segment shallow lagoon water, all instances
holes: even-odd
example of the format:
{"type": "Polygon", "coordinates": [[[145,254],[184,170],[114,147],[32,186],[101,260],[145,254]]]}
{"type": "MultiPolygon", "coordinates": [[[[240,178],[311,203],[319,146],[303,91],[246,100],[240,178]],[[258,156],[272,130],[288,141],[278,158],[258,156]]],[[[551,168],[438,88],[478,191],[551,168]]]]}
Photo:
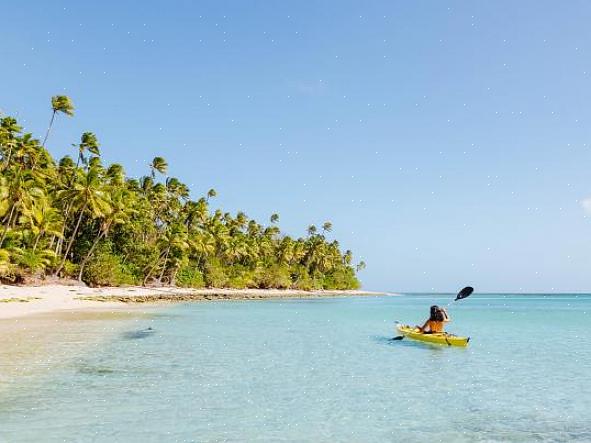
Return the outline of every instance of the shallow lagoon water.
{"type": "Polygon", "coordinates": [[[591,441],[591,342],[585,334],[591,319],[591,295],[476,295],[452,305],[450,331],[473,337],[468,348],[450,348],[407,341],[393,341],[395,320],[417,324],[423,320],[431,304],[445,305],[453,296],[408,295],[397,297],[354,297],[325,299],[196,303],[170,306],[153,315],[125,323],[108,340],[70,360],[66,359],[36,377],[16,378],[0,396],[0,441],[105,441],[145,442],[160,441],[410,441],[591,441]]]}

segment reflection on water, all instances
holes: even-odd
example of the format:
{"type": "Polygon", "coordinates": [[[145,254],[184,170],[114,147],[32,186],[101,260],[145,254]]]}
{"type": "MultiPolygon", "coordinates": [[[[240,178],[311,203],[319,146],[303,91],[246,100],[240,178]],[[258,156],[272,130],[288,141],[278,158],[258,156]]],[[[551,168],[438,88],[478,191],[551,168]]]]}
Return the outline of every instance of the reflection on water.
{"type": "MultiPolygon", "coordinates": [[[[408,347],[422,349],[426,351],[426,352],[430,351],[435,352],[441,352],[445,350],[447,346],[443,346],[436,344],[427,342],[423,342],[407,339],[406,338],[401,340],[394,338],[396,337],[378,336],[370,337],[375,343],[395,347],[408,347]]],[[[466,348],[458,348],[460,351],[466,348]]]]}

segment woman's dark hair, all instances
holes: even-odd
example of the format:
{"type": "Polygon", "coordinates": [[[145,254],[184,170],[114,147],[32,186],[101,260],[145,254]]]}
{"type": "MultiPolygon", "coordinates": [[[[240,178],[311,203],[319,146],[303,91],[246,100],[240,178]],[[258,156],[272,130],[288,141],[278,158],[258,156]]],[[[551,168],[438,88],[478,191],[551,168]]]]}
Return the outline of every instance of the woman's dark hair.
{"type": "Polygon", "coordinates": [[[436,305],[432,305],[430,309],[430,316],[429,320],[432,321],[437,321],[439,322],[444,321],[445,318],[443,313],[440,307],[436,305]]]}

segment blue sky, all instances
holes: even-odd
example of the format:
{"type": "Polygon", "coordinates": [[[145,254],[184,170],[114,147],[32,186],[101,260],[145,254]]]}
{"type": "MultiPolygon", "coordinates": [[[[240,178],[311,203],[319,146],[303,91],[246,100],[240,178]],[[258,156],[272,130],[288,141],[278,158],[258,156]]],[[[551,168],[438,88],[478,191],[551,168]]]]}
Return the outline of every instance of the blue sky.
{"type": "Polygon", "coordinates": [[[19,117],[28,130],[42,137],[50,117],[49,98],[59,93],[71,96],[77,108],[75,118],[59,117],[48,146],[56,156],[74,152],[71,146],[85,130],[97,133],[106,161],[122,162],[131,176],[145,174],[150,158],[162,154],[170,163],[170,174],[190,184],[196,198],[213,186],[220,195],[213,204],[229,211],[245,210],[250,217],[266,220],[272,212],[279,212],[283,230],[301,236],[309,223],[334,222],[333,236],[369,265],[361,275],[365,288],[407,291],[452,291],[468,283],[483,291],[591,291],[591,190],[590,159],[591,6],[588,2],[324,1],[281,2],[263,1],[211,1],[77,2],[13,1],[2,6],[0,81],[0,110],[19,117]]]}

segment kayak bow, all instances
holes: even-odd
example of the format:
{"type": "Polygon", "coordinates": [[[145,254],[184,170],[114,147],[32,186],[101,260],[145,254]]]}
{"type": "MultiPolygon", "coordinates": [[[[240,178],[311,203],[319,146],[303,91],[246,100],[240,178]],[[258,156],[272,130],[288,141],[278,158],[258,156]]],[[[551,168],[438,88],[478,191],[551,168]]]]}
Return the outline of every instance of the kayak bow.
{"type": "Polygon", "coordinates": [[[430,343],[451,346],[458,346],[463,347],[467,346],[470,339],[469,337],[462,337],[447,333],[423,333],[417,328],[406,325],[397,325],[398,330],[402,336],[415,340],[430,343]]]}

